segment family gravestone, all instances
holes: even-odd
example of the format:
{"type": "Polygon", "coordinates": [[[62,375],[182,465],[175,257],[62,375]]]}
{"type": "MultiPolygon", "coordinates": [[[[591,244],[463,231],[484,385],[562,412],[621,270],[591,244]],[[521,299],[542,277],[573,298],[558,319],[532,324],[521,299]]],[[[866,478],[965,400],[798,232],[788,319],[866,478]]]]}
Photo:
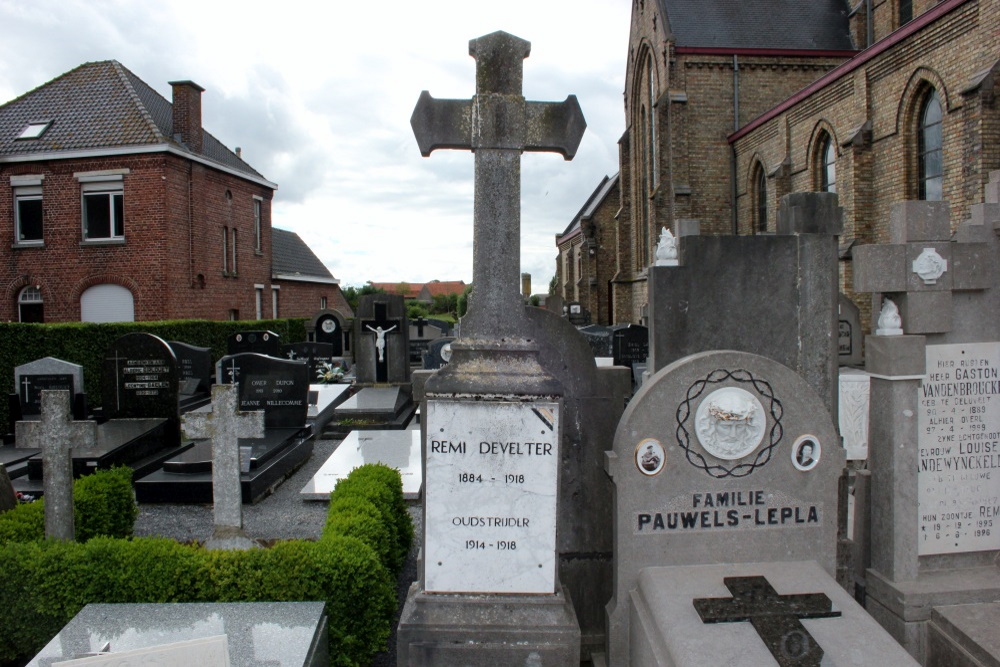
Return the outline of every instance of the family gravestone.
{"type": "Polygon", "coordinates": [[[37,417],[41,412],[41,390],[69,390],[73,406],[73,413],[76,419],[85,419],[86,405],[83,400],[84,378],[82,366],[51,357],[46,357],[14,368],[15,392],[18,396],[21,415],[25,418],[37,417]]]}
{"type": "Polygon", "coordinates": [[[313,317],[306,327],[308,341],[312,342],[325,343],[332,346],[331,356],[338,357],[351,355],[352,351],[350,335],[352,327],[352,319],[337,310],[322,310],[313,317]]]}
{"type": "Polygon", "coordinates": [[[178,410],[179,379],[176,356],[170,346],[159,337],[146,333],[131,333],[118,338],[109,348],[104,359],[102,380],[103,400],[103,415],[106,419],[163,417],[177,420],[178,410]]]}
{"type": "Polygon", "coordinates": [[[841,292],[838,298],[838,363],[843,366],[863,367],[864,359],[862,352],[863,333],[861,327],[860,311],[857,305],[841,292]]]}
{"type": "Polygon", "coordinates": [[[179,341],[169,341],[169,345],[173,351],[177,360],[178,372],[182,386],[190,390],[182,392],[188,394],[209,393],[213,380],[213,368],[211,348],[195,346],[179,341]]]}
{"type": "Polygon", "coordinates": [[[446,331],[439,326],[424,318],[420,318],[409,322],[409,339],[410,361],[413,363],[420,363],[424,355],[433,341],[446,335],[446,331]]]}
{"type": "Polygon", "coordinates": [[[423,356],[423,368],[426,370],[436,370],[447,364],[451,359],[452,350],[451,345],[457,339],[447,336],[435,340],[430,343],[427,351],[423,356]]]}
{"type": "Polygon", "coordinates": [[[531,44],[501,31],[470,41],[469,53],[476,59],[476,94],[472,100],[435,100],[424,90],[410,121],[423,155],[437,148],[472,149],[475,156],[475,177],[473,295],[451,363],[427,379],[423,558],[419,579],[411,588],[400,621],[397,646],[400,664],[427,665],[464,662],[549,665],[578,664],[580,659],[580,631],[572,605],[557,577],[555,543],[562,409],[560,384],[539,366],[537,349],[526,339],[527,325],[520,290],[520,153],[525,150],[556,151],[571,159],[586,127],[575,97],[561,103],[526,102],[522,94],[523,63],[531,44]]]}
{"type": "Polygon", "coordinates": [[[639,325],[629,325],[624,327],[615,328],[612,332],[612,356],[616,365],[633,368],[635,364],[645,364],[649,353],[649,328],[639,325]]]}
{"type": "Polygon", "coordinates": [[[995,526],[1000,488],[1000,326],[997,263],[1000,205],[992,201],[970,207],[970,216],[952,235],[948,202],[905,202],[894,205],[890,217],[890,243],[855,247],[855,290],[873,292],[873,304],[888,296],[898,304],[902,335],[873,335],[866,338],[865,361],[871,384],[869,467],[871,471],[871,567],[867,572],[866,607],[879,622],[918,659],[927,664],[946,664],[930,652],[933,647],[960,646],[962,651],[976,653],[991,645],[1000,616],[995,604],[1000,598],[1000,575],[994,565],[1000,549],[995,526]],[[949,611],[950,605],[962,605],[987,619],[985,625],[949,611]],[[942,623],[932,623],[936,611],[942,623]]]}
{"type": "Polygon", "coordinates": [[[316,382],[318,378],[318,371],[323,368],[325,364],[331,364],[334,356],[334,347],[331,343],[309,342],[301,342],[297,343],[287,344],[282,346],[283,357],[293,360],[303,361],[308,365],[310,382],[316,382]]]}
{"type": "Polygon", "coordinates": [[[280,336],[276,332],[264,330],[266,331],[247,331],[232,333],[227,340],[227,354],[232,355],[243,353],[256,353],[271,356],[280,356],[280,336]]]}
{"type": "Polygon", "coordinates": [[[834,579],[837,547],[838,480],[845,461],[838,435],[823,401],[805,381],[789,369],[762,356],[724,350],[693,355],[669,365],[651,377],[631,401],[620,423],[606,465],[615,487],[615,595],[608,607],[608,665],[676,665],[767,664],[808,665],[831,664],[915,664],[884,630],[879,627],[834,579]]]}

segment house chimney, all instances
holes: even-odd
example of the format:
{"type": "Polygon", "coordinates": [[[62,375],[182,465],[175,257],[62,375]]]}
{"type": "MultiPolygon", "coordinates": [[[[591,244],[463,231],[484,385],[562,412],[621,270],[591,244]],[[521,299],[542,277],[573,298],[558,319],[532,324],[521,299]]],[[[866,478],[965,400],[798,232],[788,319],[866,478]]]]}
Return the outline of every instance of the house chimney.
{"type": "Polygon", "coordinates": [[[173,105],[173,115],[172,128],[173,138],[184,144],[193,152],[200,153],[203,147],[203,134],[201,116],[201,94],[205,89],[190,80],[169,82],[172,87],[173,105]]]}

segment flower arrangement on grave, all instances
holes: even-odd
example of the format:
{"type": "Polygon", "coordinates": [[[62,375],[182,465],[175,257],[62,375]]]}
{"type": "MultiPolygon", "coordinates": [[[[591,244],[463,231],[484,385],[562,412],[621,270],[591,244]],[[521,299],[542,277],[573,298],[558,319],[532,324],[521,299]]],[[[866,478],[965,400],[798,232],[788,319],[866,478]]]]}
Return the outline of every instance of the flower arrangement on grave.
{"type": "Polygon", "coordinates": [[[344,376],[344,371],[339,362],[322,362],[316,371],[317,379],[319,384],[331,384],[341,382],[344,376]]]}

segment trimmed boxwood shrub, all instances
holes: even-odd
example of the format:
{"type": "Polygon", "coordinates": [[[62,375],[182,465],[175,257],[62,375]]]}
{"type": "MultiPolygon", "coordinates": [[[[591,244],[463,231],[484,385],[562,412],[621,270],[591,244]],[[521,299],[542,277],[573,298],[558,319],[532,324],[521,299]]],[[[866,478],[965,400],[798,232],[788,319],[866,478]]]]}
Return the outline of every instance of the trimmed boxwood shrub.
{"type": "Polygon", "coordinates": [[[412,520],[408,513],[403,499],[401,477],[398,471],[383,464],[367,464],[354,470],[347,478],[340,480],[331,495],[331,502],[336,503],[342,496],[357,496],[366,498],[374,504],[379,511],[383,521],[389,528],[395,546],[391,569],[397,571],[407,557],[414,535],[412,520]]]}
{"type": "MultiPolygon", "coordinates": [[[[132,469],[122,466],[107,470],[99,471],[74,481],[74,516],[76,539],[82,542],[99,535],[122,538],[131,536],[138,512],[132,486],[132,469]]],[[[34,502],[20,505],[0,515],[0,544],[44,539],[44,497],[34,502]]]]}
{"type": "MultiPolygon", "coordinates": [[[[270,548],[245,551],[213,551],[163,538],[118,539],[94,536],[85,543],[32,539],[0,545],[0,599],[4,604],[5,621],[0,626],[0,664],[33,655],[87,603],[304,601],[326,601],[332,665],[369,665],[375,653],[385,648],[396,609],[395,579],[399,565],[389,569],[385,561],[401,549],[399,516],[383,513],[386,507],[401,507],[410,530],[401,532],[412,537],[412,524],[403,502],[400,477],[365,466],[352,473],[336,490],[321,539],[317,541],[284,540],[270,548]]],[[[131,478],[118,470],[104,474],[114,495],[121,493],[120,480],[131,478]]],[[[38,502],[9,512],[37,512],[38,502]]],[[[117,513],[118,505],[109,499],[101,505],[117,513]]]]}

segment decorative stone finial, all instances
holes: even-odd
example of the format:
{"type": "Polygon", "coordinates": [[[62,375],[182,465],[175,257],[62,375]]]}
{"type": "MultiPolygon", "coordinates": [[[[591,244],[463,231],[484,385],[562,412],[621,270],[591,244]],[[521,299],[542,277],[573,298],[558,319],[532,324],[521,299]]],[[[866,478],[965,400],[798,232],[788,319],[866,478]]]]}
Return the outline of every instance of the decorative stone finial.
{"type": "Polygon", "coordinates": [[[901,335],[904,333],[901,327],[901,317],[897,306],[892,300],[887,297],[883,301],[883,305],[878,320],[878,327],[876,330],[876,335],[885,336],[901,335]]]}
{"type": "Polygon", "coordinates": [[[662,227],[658,244],[655,253],[655,266],[678,266],[678,255],[676,238],[668,228],[662,227]]]}

